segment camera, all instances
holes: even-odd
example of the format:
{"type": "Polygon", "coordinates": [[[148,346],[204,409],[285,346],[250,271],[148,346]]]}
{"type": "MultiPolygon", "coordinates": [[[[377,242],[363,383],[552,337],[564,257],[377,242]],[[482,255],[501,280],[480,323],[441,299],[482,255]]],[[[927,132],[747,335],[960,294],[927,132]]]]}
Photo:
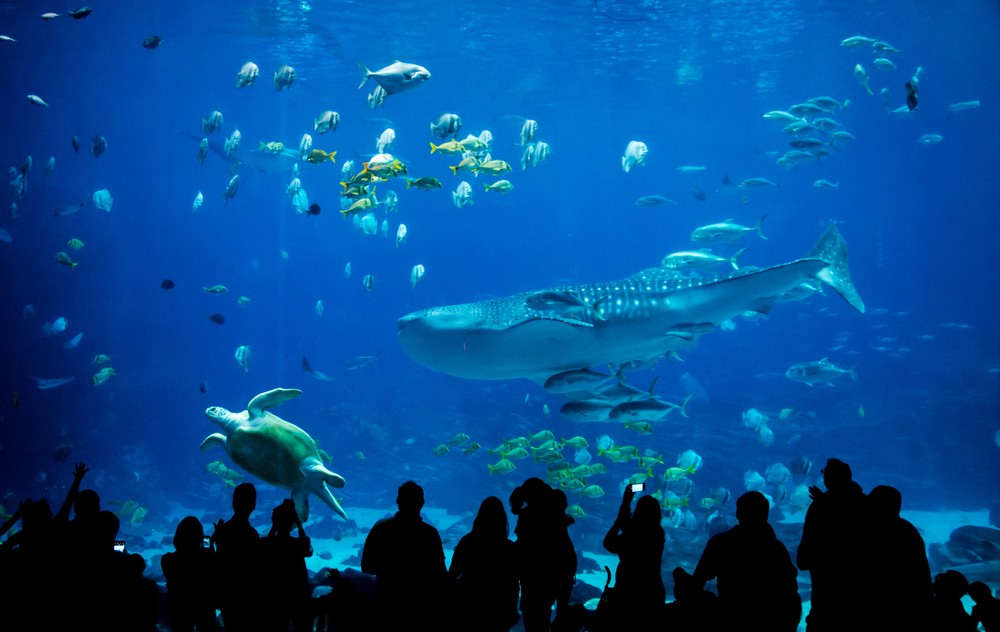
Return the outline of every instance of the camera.
{"type": "Polygon", "coordinates": [[[208,548],[212,547],[211,546],[211,536],[204,536],[203,539],[203,547],[208,548]]]}
{"type": "Polygon", "coordinates": [[[114,543],[114,551],[119,552],[125,552],[125,540],[116,540],[114,543]]]}
{"type": "Polygon", "coordinates": [[[645,483],[636,483],[629,486],[631,491],[634,493],[642,492],[645,488],[645,483]]]}

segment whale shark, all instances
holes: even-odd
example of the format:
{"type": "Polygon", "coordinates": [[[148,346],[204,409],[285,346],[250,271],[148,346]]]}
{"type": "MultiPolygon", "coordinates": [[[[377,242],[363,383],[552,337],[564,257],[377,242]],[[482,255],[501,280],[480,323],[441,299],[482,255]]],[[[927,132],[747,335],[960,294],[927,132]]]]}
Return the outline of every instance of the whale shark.
{"type": "Polygon", "coordinates": [[[550,377],[561,372],[605,365],[651,360],[677,350],[694,348],[700,336],[713,331],[719,324],[749,310],[769,314],[774,303],[785,294],[816,278],[828,284],[862,314],[865,308],[849,274],[847,245],[835,224],[831,224],[805,258],[763,269],[747,267],[729,274],[689,278],[669,269],[649,268],[620,281],[558,287],[477,302],[426,309],[401,317],[397,323],[399,345],[412,360],[436,371],[463,378],[490,380],[527,378],[542,384],[550,377]]]}

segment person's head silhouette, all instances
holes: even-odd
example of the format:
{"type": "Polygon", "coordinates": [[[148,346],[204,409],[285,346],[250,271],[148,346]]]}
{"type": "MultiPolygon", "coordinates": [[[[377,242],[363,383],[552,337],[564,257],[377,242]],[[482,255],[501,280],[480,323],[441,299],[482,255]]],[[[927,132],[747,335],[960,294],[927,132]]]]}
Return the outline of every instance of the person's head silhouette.
{"type": "Polygon", "coordinates": [[[852,482],[852,473],[849,465],[835,458],[832,458],[827,461],[826,467],[822,470],[823,477],[823,481],[828,490],[832,491],[844,489],[848,488],[852,482]]]}
{"type": "Polygon", "coordinates": [[[77,495],[74,501],[74,509],[76,518],[87,520],[93,519],[100,511],[100,499],[98,494],[93,490],[81,490],[77,495]]]}
{"type": "Polygon", "coordinates": [[[198,519],[193,516],[187,516],[178,525],[175,532],[173,545],[177,551],[191,551],[202,547],[204,535],[203,527],[198,519]]]}
{"type": "Polygon", "coordinates": [[[490,496],[482,502],[478,513],[473,523],[472,532],[483,537],[492,539],[497,538],[505,538],[509,536],[509,525],[504,505],[498,497],[490,496]]]}
{"type": "Polygon", "coordinates": [[[408,481],[399,487],[396,502],[400,512],[406,514],[414,514],[418,515],[424,504],[424,496],[422,488],[416,483],[412,481],[408,481]]]}
{"type": "Polygon", "coordinates": [[[895,488],[888,486],[877,486],[870,491],[869,496],[869,504],[876,520],[883,521],[898,518],[901,509],[902,499],[900,492],[895,488]]]}
{"type": "Polygon", "coordinates": [[[236,515],[248,518],[256,508],[256,498],[257,500],[256,489],[252,483],[243,483],[234,488],[233,499],[233,508],[236,515]]]}
{"type": "Polygon", "coordinates": [[[661,510],[659,503],[652,495],[644,495],[637,501],[635,510],[632,515],[631,522],[633,526],[646,530],[653,530],[660,528],[661,510]]]}
{"type": "Polygon", "coordinates": [[[753,491],[745,493],[737,499],[736,517],[742,527],[750,527],[760,525],[766,523],[770,506],[766,497],[758,491],[753,491]]]}

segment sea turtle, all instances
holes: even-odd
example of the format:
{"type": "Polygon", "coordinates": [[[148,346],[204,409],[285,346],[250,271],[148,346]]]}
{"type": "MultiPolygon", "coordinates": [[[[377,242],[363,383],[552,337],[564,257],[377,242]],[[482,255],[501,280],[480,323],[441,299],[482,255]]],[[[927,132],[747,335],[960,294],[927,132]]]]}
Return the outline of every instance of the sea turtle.
{"type": "Polygon", "coordinates": [[[250,474],[278,488],[290,490],[300,519],[304,522],[308,517],[308,496],[313,494],[346,520],[347,515],[330,491],[326,484],[339,488],[346,486],[344,478],[330,471],[323,465],[315,442],[304,430],[271,414],[268,410],[302,394],[301,390],[278,388],[258,395],[251,400],[246,410],[235,414],[221,407],[211,407],[206,410],[207,417],[222,428],[226,434],[212,433],[201,443],[201,451],[218,446],[223,447],[232,460],[250,474]]]}

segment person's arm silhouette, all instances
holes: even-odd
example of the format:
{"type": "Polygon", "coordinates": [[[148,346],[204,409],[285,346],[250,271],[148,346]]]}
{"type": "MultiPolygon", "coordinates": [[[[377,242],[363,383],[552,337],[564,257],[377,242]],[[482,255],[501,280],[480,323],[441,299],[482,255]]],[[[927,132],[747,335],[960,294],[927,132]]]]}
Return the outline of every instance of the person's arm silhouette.
{"type": "Polygon", "coordinates": [[[68,521],[70,512],[76,497],[82,479],[89,469],[85,467],[85,463],[81,462],[76,464],[74,474],[74,480],[65,500],[58,513],[54,516],[53,520],[68,521]]]}

